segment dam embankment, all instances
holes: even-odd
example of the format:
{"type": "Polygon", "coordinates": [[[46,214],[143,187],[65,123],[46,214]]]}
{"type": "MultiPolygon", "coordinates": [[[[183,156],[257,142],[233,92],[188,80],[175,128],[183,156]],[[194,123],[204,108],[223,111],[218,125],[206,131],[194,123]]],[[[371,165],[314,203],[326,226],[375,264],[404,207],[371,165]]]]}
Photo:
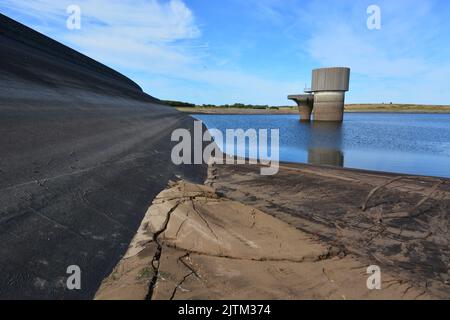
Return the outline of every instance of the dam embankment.
{"type": "Polygon", "coordinates": [[[169,107],[162,105],[159,100],[143,92],[137,84],[124,75],[0,14],[0,177],[0,299],[88,299],[93,297],[102,279],[109,274],[126,250],[153,198],[177,175],[193,181],[202,182],[207,172],[204,166],[174,166],[170,160],[170,135],[175,128],[193,128],[193,119],[169,107]],[[67,266],[76,265],[81,269],[81,290],[68,290],[66,286],[67,266]]]}

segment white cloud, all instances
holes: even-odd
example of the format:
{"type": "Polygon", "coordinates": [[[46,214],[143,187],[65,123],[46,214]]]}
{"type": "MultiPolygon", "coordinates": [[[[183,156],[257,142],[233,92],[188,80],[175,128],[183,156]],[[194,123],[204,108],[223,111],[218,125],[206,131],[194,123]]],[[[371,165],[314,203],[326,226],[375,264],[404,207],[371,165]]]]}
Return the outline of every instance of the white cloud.
{"type": "Polygon", "coordinates": [[[128,37],[141,41],[171,41],[196,38],[200,35],[200,31],[195,24],[194,17],[190,9],[180,0],[159,1],[155,0],[124,0],[120,1],[102,0],[63,0],[59,1],[49,0],[3,0],[3,5],[9,9],[39,19],[41,23],[38,27],[53,22],[55,27],[59,26],[64,29],[65,24],[60,23],[67,18],[66,9],[69,5],[75,4],[81,8],[84,29],[103,31],[113,31],[113,35],[128,37]]]}
{"type": "Polygon", "coordinates": [[[231,103],[236,102],[269,104],[275,101],[290,103],[284,98],[287,94],[299,91],[303,86],[304,81],[296,83],[263,79],[225,63],[223,58],[210,56],[208,44],[201,41],[201,32],[195,21],[194,14],[182,0],[124,0],[120,1],[102,0],[77,0],[66,1],[42,0],[30,1],[4,0],[4,4],[10,9],[33,18],[36,23],[31,26],[100,61],[107,64],[132,77],[137,82],[149,93],[162,98],[183,100],[189,97],[197,103],[231,103]],[[67,30],[64,25],[67,18],[66,9],[71,3],[80,6],[82,13],[82,29],[75,31],[67,30]]]}
{"type": "MultiPolygon", "coordinates": [[[[181,0],[3,0],[0,6],[14,12],[32,27],[106,64],[131,77],[149,93],[161,98],[189,100],[199,103],[228,103],[239,102],[265,104],[287,104],[286,95],[299,92],[310,79],[309,72],[295,74],[299,81],[291,81],[278,75],[277,80],[272,78],[271,69],[261,70],[262,76],[247,71],[254,66],[244,64],[253,58],[244,56],[252,50],[242,50],[247,45],[262,42],[258,35],[236,36],[236,42],[214,43],[214,47],[204,40],[194,12],[181,0]],[[66,28],[66,9],[69,4],[78,4],[82,11],[82,29],[71,31],[66,28]]],[[[319,66],[343,65],[352,67],[352,90],[348,96],[354,102],[398,101],[403,102],[444,102],[450,99],[446,86],[450,81],[448,58],[450,46],[442,42],[443,36],[450,31],[446,22],[436,16],[432,0],[376,0],[382,11],[382,30],[370,32],[366,27],[368,1],[341,0],[331,5],[328,1],[266,0],[249,0],[243,4],[240,0],[229,1],[239,3],[244,17],[253,22],[252,27],[270,24],[268,32],[287,46],[273,49],[293,55],[298,54],[298,64],[292,67],[304,70],[319,66]]],[[[282,58],[276,61],[270,60],[268,64],[285,63],[282,58]]],[[[263,51],[268,49],[259,43],[263,51]]]]}
{"type": "Polygon", "coordinates": [[[181,0],[172,0],[164,2],[154,0],[117,1],[99,0],[56,1],[48,0],[25,1],[14,1],[6,0],[8,6],[26,14],[37,17],[41,14],[41,18],[35,27],[40,30],[55,37],[59,40],[102,62],[124,70],[148,70],[153,67],[152,72],[160,72],[177,65],[187,63],[193,59],[190,52],[183,50],[183,45],[171,45],[178,42],[195,39],[200,36],[200,30],[195,24],[193,14],[181,0]],[[74,2],[81,8],[82,16],[82,26],[81,30],[72,31],[65,28],[66,13],[65,8],[74,2]]]}
{"type": "Polygon", "coordinates": [[[184,42],[197,39],[201,34],[190,9],[181,0],[160,1],[154,0],[120,1],[98,0],[55,1],[51,0],[21,1],[4,0],[7,7],[25,16],[32,17],[35,24],[31,26],[100,61],[116,68],[125,73],[136,72],[153,74],[175,72],[177,68],[193,63],[196,57],[195,52],[191,47],[185,48],[184,42]],[[80,7],[82,14],[82,25],[81,30],[67,30],[65,22],[67,18],[66,9],[68,5],[74,3],[80,7]]]}
{"type": "Polygon", "coordinates": [[[447,25],[435,11],[440,9],[433,0],[402,0],[390,1],[380,0],[375,3],[381,7],[382,30],[368,30],[366,23],[368,16],[366,12],[367,6],[372,3],[367,1],[359,2],[343,0],[339,5],[332,6],[326,1],[313,1],[309,4],[298,8],[296,13],[302,24],[288,30],[293,34],[300,28],[310,30],[305,43],[305,52],[321,66],[348,66],[352,68],[353,89],[348,96],[353,101],[379,102],[388,101],[419,103],[445,103],[450,97],[442,88],[442,83],[450,83],[450,74],[442,71],[448,71],[447,62],[438,55],[449,47],[442,44],[443,37],[448,31],[442,30],[442,25],[447,25]]]}

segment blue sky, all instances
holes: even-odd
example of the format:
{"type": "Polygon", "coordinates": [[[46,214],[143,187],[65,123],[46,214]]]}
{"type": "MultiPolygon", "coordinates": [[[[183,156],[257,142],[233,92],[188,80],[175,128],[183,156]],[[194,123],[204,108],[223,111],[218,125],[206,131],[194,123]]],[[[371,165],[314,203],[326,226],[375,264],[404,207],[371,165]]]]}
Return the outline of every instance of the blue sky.
{"type": "Polygon", "coordinates": [[[381,102],[438,104],[450,104],[450,1],[442,0],[332,0],[222,0],[57,0],[1,0],[0,12],[13,18],[120,71],[140,84],[146,92],[159,98],[193,102],[222,104],[240,102],[245,103],[279,105],[293,104],[286,99],[287,94],[301,93],[310,80],[312,68],[331,66],[347,66],[352,68],[351,89],[347,96],[348,103],[381,102]],[[71,4],[80,5],[82,16],[80,30],[68,30],[66,7],[71,4]],[[381,10],[381,30],[369,30],[366,23],[368,18],[367,9],[369,5],[377,5],[381,10]]]}

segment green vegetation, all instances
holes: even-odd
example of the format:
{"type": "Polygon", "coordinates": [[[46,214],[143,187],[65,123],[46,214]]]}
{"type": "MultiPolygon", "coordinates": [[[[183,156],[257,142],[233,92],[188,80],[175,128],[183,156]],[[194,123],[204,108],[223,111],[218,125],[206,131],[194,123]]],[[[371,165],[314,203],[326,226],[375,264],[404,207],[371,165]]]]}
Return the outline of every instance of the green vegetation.
{"type": "Polygon", "coordinates": [[[153,277],[154,273],[153,269],[149,267],[144,267],[146,268],[141,269],[136,277],[136,280],[149,279],[152,277],[153,277]]]}
{"type": "MultiPolygon", "coordinates": [[[[164,101],[166,104],[176,108],[181,111],[192,113],[197,112],[202,113],[243,114],[265,113],[282,114],[295,114],[299,112],[297,106],[280,106],[258,105],[249,105],[240,103],[221,105],[206,104],[198,105],[191,103],[175,101],[164,101]]],[[[450,113],[450,105],[426,105],[406,104],[383,103],[379,104],[347,104],[345,107],[345,112],[374,112],[413,113],[450,113]]]]}
{"type": "Polygon", "coordinates": [[[198,105],[190,103],[177,101],[163,100],[164,103],[173,107],[180,108],[197,108],[210,109],[214,108],[231,109],[249,109],[264,110],[269,109],[274,110],[278,110],[281,108],[292,108],[288,106],[278,107],[280,106],[258,105],[250,105],[238,103],[233,104],[219,105],[208,104],[198,105]]]}
{"type": "Polygon", "coordinates": [[[350,104],[345,106],[345,111],[348,112],[395,112],[402,113],[400,112],[430,113],[450,113],[450,105],[426,105],[404,104],[396,104],[390,103],[388,104],[350,104]]]}
{"type": "Polygon", "coordinates": [[[195,104],[184,102],[176,101],[166,100],[162,100],[162,102],[170,106],[180,108],[186,107],[189,108],[195,108],[196,106],[195,104]]]}

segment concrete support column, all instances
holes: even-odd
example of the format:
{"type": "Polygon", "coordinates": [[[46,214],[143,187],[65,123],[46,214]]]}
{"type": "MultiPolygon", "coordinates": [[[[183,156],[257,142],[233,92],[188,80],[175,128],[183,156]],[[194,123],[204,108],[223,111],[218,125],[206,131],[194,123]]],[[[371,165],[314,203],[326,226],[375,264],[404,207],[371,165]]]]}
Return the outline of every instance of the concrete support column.
{"type": "Polygon", "coordinates": [[[303,95],[289,96],[288,98],[296,102],[298,106],[300,114],[300,121],[310,121],[313,108],[313,103],[314,99],[313,95],[307,94],[303,95]]]}
{"type": "Polygon", "coordinates": [[[312,109],[313,109],[312,105],[311,105],[307,103],[298,103],[298,106],[300,114],[300,121],[310,121],[311,119],[312,109]]]}
{"type": "Polygon", "coordinates": [[[322,91],[314,93],[314,107],[313,111],[314,121],[337,121],[342,122],[344,114],[345,92],[322,91]]]}

